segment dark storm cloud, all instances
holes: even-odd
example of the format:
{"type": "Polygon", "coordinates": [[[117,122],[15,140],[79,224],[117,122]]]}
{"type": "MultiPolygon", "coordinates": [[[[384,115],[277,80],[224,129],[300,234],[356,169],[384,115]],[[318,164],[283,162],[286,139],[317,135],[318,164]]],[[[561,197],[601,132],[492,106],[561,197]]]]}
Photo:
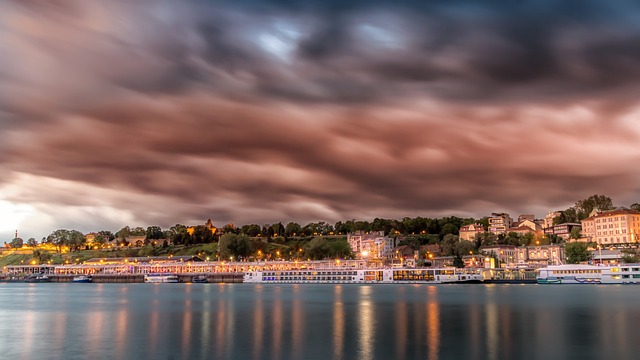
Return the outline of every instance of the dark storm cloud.
{"type": "Polygon", "coordinates": [[[0,200],[32,206],[35,214],[47,214],[48,228],[77,223],[77,217],[92,216],[91,224],[125,225],[190,223],[211,217],[220,222],[302,221],[404,216],[483,215],[498,210],[542,214],[595,193],[624,197],[638,196],[638,171],[628,165],[640,161],[638,122],[640,107],[636,98],[640,73],[640,6],[636,2],[566,1],[473,2],[469,1],[273,1],[111,2],[107,3],[18,1],[0,4],[0,165],[0,200]]]}

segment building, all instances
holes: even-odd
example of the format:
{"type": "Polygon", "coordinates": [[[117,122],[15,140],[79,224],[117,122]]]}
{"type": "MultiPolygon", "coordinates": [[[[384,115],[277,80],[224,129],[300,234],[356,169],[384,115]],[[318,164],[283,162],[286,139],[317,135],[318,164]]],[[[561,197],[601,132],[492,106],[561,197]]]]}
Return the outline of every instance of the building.
{"type": "Polygon", "coordinates": [[[606,211],[600,211],[594,210],[589,217],[581,221],[582,231],[582,237],[601,245],[608,246],[620,244],[632,244],[640,242],[640,212],[638,211],[625,208],[617,208],[617,209],[606,211]]]}
{"type": "Polygon", "coordinates": [[[526,227],[532,230],[533,232],[538,233],[542,233],[543,228],[542,227],[539,223],[534,220],[530,219],[523,219],[513,224],[513,228],[524,227],[526,227]]]}
{"type": "Polygon", "coordinates": [[[565,263],[565,255],[564,246],[560,245],[541,245],[539,246],[525,246],[516,248],[516,266],[522,266],[535,268],[548,266],[549,265],[557,265],[565,263]]]}
{"type": "Polygon", "coordinates": [[[523,226],[521,226],[510,228],[506,231],[508,232],[512,232],[516,233],[520,235],[530,234],[534,234],[537,232],[527,226],[521,225],[523,226]]]}
{"type": "Polygon", "coordinates": [[[486,232],[485,228],[482,224],[476,223],[477,224],[473,224],[462,226],[459,231],[459,239],[461,240],[474,241],[476,237],[477,234],[482,234],[486,232]]]}
{"type": "Polygon", "coordinates": [[[360,231],[355,231],[357,232],[347,234],[347,240],[353,253],[355,254],[357,259],[376,259],[391,258],[394,254],[393,250],[395,247],[395,239],[384,235],[384,231],[374,231],[367,233],[360,231]]]}
{"type": "Polygon", "coordinates": [[[508,213],[492,213],[488,220],[489,222],[489,227],[488,231],[495,234],[499,234],[506,233],[508,229],[512,227],[513,220],[508,213]]]}
{"type": "Polygon", "coordinates": [[[500,263],[506,265],[506,267],[513,267],[516,262],[516,247],[512,245],[493,245],[491,246],[486,246],[480,247],[479,252],[485,256],[495,257],[500,263]]]}
{"type": "Polygon", "coordinates": [[[545,229],[552,228],[554,224],[554,219],[560,216],[562,214],[558,211],[551,212],[551,211],[545,216],[544,223],[544,227],[545,229]]]}
{"type": "Polygon", "coordinates": [[[535,220],[535,216],[531,214],[523,214],[518,216],[518,222],[521,222],[525,220],[529,220],[532,222],[536,221],[535,220]]]}
{"type": "Polygon", "coordinates": [[[581,224],[577,223],[564,223],[555,225],[551,228],[544,232],[547,234],[552,234],[557,236],[565,240],[569,239],[574,228],[581,229],[581,224]]]}

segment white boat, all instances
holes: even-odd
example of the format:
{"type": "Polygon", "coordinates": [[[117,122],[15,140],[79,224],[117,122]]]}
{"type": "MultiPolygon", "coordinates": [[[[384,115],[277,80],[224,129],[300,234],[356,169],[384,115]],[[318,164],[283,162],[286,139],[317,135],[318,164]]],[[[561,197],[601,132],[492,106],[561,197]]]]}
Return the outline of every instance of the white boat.
{"type": "Polygon", "coordinates": [[[144,282],[147,283],[178,283],[179,281],[178,276],[175,274],[145,274],[144,277],[144,282]]]}
{"type": "Polygon", "coordinates": [[[72,280],[72,282],[77,283],[91,283],[92,281],[92,276],[90,275],[76,275],[72,280]]]}
{"type": "Polygon", "coordinates": [[[470,269],[444,268],[387,269],[358,269],[338,268],[324,269],[275,270],[251,271],[244,273],[244,283],[251,283],[373,283],[423,283],[428,284],[451,283],[478,283],[483,281],[483,277],[480,272],[470,269]]]}
{"type": "Polygon", "coordinates": [[[640,284],[640,264],[625,264],[600,266],[592,265],[568,264],[566,265],[555,265],[541,268],[537,277],[538,284],[640,284]]]}

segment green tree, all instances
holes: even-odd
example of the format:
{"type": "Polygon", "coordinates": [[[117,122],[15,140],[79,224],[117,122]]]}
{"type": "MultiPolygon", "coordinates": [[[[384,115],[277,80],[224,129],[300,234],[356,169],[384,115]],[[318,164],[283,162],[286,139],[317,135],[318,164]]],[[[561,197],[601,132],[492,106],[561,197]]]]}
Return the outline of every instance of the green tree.
{"type": "Polygon", "coordinates": [[[285,227],[285,235],[288,237],[299,235],[301,231],[301,226],[297,223],[293,222],[289,222],[285,227]]]}
{"type": "Polygon", "coordinates": [[[456,246],[459,240],[458,236],[452,234],[448,234],[446,235],[445,235],[441,243],[442,249],[442,254],[445,256],[450,256],[455,255],[456,251],[456,246]]]}
{"type": "Polygon", "coordinates": [[[571,230],[570,234],[570,238],[572,239],[576,239],[576,240],[581,238],[581,228],[577,227],[573,227],[571,230]]]}
{"type": "Polygon", "coordinates": [[[130,230],[130,235],[133,236],[146,236],[146,230],[142,227],[137,227],[135,228],[130,230]]]}
{"type": "Polygon", "coordinates": [[[261,228],[259,225],[255,224],[248,224],[250,225],[246,225],[242,226],[242,234],[244,234],[250,237],[257,237],[261,232],[261,228]]]}
{"type": "Polygon", "coordinates": [[[570,264],[575,264],[586,261],[590,260],[592,256],[590,251],[588,249],[588,244],[580,242],[572,242],[574,243],[569,243],[565,245],[565,251],[567,262],[570,264]]]}
{"type": "Polygon", "coordinates": [[[640,203],[635,203],[631,205],[630,204],[630,209],[638,211],[640,211],[640,203]]]}
{"type": "Polygon", "coordinates": [[[233,257],[238,260],[245,259],[252,254],[253,246],[248,236],[244,235],[237,235],[232,233],[228,233],[221,236],[219,241],[220,253],[221,259],[226,259],[230,257],[233,257]]]}
{"type": "Polygon", "coordinates": [[[591,196],[586,199],[575,202],[575,208],[578,215],[578,220],[585,219],[593,209],[606,210],[610,210],[614,208],[613,204],[612,199],[604,195],[595,194],[591,196]]]}
{"type": "Polygon", "coordinates": [[[165,236],[162,230],[159,226],[148,226],[145,232],[146,238],[146,239],[153,240],[161,239],[165,236]]]}
{"type": "Polygon", "coordinates": [[[131,230],[129,226],[126,226],[116,232],[115,236],[120,239],[124,239],[128,238],[131,234],[131,230]]]}
{"type": "Polygon", "coordinates": [[[60,252],[63,246],[67,246],[72,251],[78,251],[85,242],[85,238],[83,234],[77,230],[73,230],[59,229],[50,234],[47,238],[47,242],[54,244],[57,248],[57,251],[60,252]]]}
{"type": "Polygon", "coordinates": [[[19,237],[15,237],[17,238],[13,238],[11,242],[9,244],[13,249],[17,249],[22,247],[24,242],[23,243],[23,239],[19,237]]]}
{"type": "Polygon", "coordinates": [[[38,243],[36,239],[32,237],[27,240],[27,245],[33,248],[37,247],[38,243]]]}

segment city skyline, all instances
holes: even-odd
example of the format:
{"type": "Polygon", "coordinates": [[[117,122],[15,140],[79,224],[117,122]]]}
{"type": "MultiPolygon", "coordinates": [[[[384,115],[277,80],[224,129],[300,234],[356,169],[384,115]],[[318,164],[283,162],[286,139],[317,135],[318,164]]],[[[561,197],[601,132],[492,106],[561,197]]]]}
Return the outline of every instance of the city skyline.
{"type": "Polygon", "coordinates": [[[0,4],[0,155],[0,238],[9,239],[17,228],[24,237],[39,239],[60,228],[74,228],[84,232],[133,226],[198,224],[211,217],[217,225],[295,221],[301,223],[355,219],[458,216],[479,218],[499,211],[543,217],[549,211],[562,210],[591,195],[604,193],[619,207],[640,202],[640,146],[640,104],[636,97],[640,75],[640,5],[634,2],[569,1],[469,2],[300,1],[246,1],[36,2],[10,1],[0,4]]]}

